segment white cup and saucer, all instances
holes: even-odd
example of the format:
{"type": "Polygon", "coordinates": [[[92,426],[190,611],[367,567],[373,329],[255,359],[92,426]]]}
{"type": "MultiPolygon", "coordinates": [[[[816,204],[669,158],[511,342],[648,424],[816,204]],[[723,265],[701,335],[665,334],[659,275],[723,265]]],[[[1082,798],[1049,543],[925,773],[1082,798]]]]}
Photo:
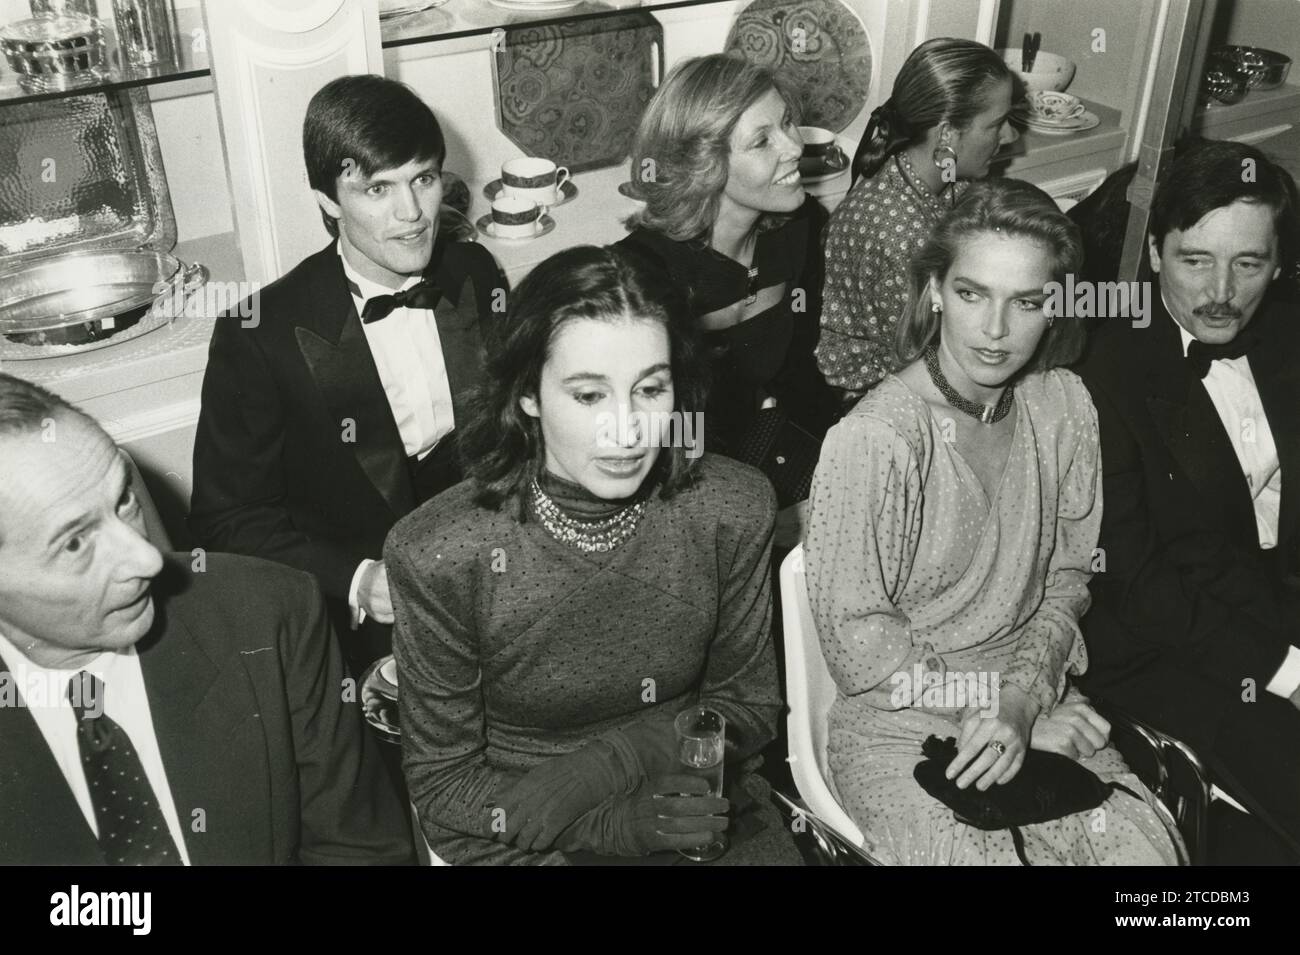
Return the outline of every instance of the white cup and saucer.
{"type": "Polygon", "coordinates": [[[500,178],[488,183],[483,190],[485,197],[492,201],[503,195],[531,199],[545,210],[568,202],[577,195],[577,187],[572,181],[568,168],[541,157],[517,157],[502,164],[500,178]]]}
{"type": "Polygon", "coordinates": [[[510,241],[527,241],[547,234],[555,228],[555,222],[552,217],[543,213],[543,208],[534,199],[500,194],[492,203],[491,212],[478,220],[476,224],[478,230],[495,239],[510,241]]]}

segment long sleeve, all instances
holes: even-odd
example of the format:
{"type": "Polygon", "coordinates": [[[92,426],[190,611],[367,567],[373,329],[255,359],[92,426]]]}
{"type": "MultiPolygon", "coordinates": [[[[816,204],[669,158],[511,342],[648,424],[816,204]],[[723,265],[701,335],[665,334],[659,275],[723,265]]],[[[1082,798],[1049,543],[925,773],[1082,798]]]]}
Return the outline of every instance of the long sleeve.
{"type": "Polygon", "coordinates": [[[1049,562],[1042,602],[1020,631],[1012,664],[1001,675],[1002,683],[1020,686],[1048,712],[1064,695],[1068,674],[1082,674],[1087,667],[1087,655],[1078,622],[1091,603],[1088,585],[1102,518],[1103,490],[1096,411],[1081,384],[1073,382],[1077,397],[1071,403],[1074,421],[1078,422],[1078,437],[1059,484],[1054,544],[1049,562]]]}
{"type": "Polygon", "coordinates": [[[828,668],[841,691],[848,696],[863,695],[872,706],[896,710],[887,681],[896,671],[908,672],[929,650],[913,644],[910,620],[895,602],[907,583],[920,533],[922,478],[917,454],[904,437],[886,423],[864,415],[854,415],[842,421],[827,435],[813,485],[805,550],[805,561],[810,601],[828,668]]]}
{"type": "Polygon", "coordinates": [[[411,798],[426,834],[430,821],[445,829],[489,840],[500,835],[503,821],[493,815],[496,792],[510,781],[505,774],[488,767],[483,695],[477,640],[471,609],[476,591],[472,565],[423,567],[407,547],[390,536],[384,554],[394,601],[393,648],[402,686],[399,701],[403,746],[403,766],[411,798]]]}
{"type": "Polygon", "coordinates": [[[727,718],[729,743],[735,744],[728,757],[737,761],[750,757],[775,737],[782,704],[778,683],[775,652],[771,637],[771,549],[776,513],[776,499],[771,487],[765,482],[753,485],[752,499],[742,502],[746,515],[744,521],[719,529],[718,576],[721,585],[716,632],[710,647],[700,690],[700,702],[712,706],[727,718]]]}
{"type": "MultiPolygon", "coordinates": [[[[874,232],[866,217],[865,198],[850,196],[831,219],[826,238],[825,277],[820,336],[815,356],[828,384],[856,392],[865,391],[896,369],[893,334],[908,304],[907,260],[895,251],[899,247],[874,232]]],[[[857,188],[868,189],[871,182],[863,181],[857,188]]]]}
{"type": "Polygon", "coordinates": [[[433,835],[428,824],[483,840],[473,848],[473,863],[541,865],[564,864],[560,852],[528,852],[509,844],[508,820],[499,805],[501,797],[521,782],[527,786],[527,775],[496,770],[488,765],[485,711],[478,642],[471,609],[476,589],[473,565],[422,567],[406,547],[391,536],[384,552],[396,611],[392,643],[402,687],[399,702],[403,738],[403,767],[410,795],[426,837],[433,835]]]}
{"type": "Polygon", "coordinates": [[[352,576],[365,553],[351,553],[347,547],[314,538],[295,528],[284,503],[287,490],[282,460],[287,423],[269,362],[255,335],[232,316],[217,319],[202,388],[201,411],[195,437],[193,460],[194,484],[189,521],[198,542],[209,549],[266,558],[316,575],[328,596],[346,601],[352,576]]]}

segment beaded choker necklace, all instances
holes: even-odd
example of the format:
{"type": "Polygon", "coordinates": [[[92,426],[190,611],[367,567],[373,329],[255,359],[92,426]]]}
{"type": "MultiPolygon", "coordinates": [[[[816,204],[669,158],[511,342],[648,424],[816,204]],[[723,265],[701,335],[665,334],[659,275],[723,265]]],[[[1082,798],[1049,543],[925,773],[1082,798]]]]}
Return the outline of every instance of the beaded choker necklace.
{"type": "Polygon", "coordinates": [[[580,521],[568,516],[534,479],[530,487],[532,507],[543,526],[553,538],[584,553],[604,553],[614,550],[633,536],[645,511],[646,502],[642,500],[623,508],[608,518],[597,521],[580,521]]]}
{"type": "Polygon", "coordinates": [[[1005,418],[1011,408],[1014,394],[1014,385],[1008,384],[996,405],[985,405],[970,401],[958,393],[949,383],[941,370],[936,346],[932,342],[924,352],[925,365],[933,383],[948,402],[956,409],[978,419],[985,424],[993,424],[1005,418]]]}

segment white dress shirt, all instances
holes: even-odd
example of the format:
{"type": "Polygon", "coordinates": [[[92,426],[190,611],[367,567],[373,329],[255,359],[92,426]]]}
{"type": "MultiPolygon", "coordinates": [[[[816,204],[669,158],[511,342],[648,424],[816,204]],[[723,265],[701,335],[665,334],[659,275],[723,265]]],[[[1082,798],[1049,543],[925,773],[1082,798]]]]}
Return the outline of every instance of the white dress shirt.
{"type": "MultiPolygon", "coordinates": [[[[1250,490],[1260,546],[1265,549],[1276,548],[1278,539],[1282,473],[1276,444],[1247,356],[1232,359],[1219,359],[1211,362],[1209,370],[1202,382],[1224,426],[1250,490]]],[[[1300,686],[1300,649],[1292,645],[1281,668],[1266,687],[1267,692],[1289,698],[1300,686]]],[[[1194,337],[1186,329],[1179,325],[1184,357],[1194,337]]]]}
{"type": "Polygon", "coordinates": [[[135,749],[184,865],[190,865],[186,844],[157,740],[139,658],[133,647],[121,652],[106,651],[84,667],[73,670],[48,669],[33,662],[1,633],[0,654],[8,667],[24,706],[34,719],[79,806],[88,825],[98,838],[98,825],[82,764],[76,728],[76,715],[68,699],[68,686],[73,677],[83,669],[102,679],[104,686],[103,712],[127,733],[135,749]]]}
{"type": "MultiPolygon", "coordinates": [[[[400,307],[381,320],[362,326],[407,456],[422,460],[436,447],[437,443],[454,429],[452,396],[434,310],[400,307]]],[[[358,273],[347,260],[340,241],[337,247],[346,277],[359,289],[360,295],[352,294],[359,317],[367,300],[397,291],[371,281],[358,273]]],[[[362,561],[354,572],[349,591],[349,602],[354,630],[367,616],[358,604],[358,591],[362,573],[375,561],[368,559],[362,561]]],[[[400,291],[419,283],[420,276],[410,276],[400,291]]]]}

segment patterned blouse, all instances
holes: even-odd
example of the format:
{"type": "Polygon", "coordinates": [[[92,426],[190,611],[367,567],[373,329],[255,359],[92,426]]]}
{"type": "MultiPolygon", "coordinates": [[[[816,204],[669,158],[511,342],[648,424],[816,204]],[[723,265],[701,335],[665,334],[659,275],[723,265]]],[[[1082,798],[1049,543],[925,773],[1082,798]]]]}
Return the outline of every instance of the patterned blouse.
{"type": "Polygon", "coordinates": [[[885,163],[873,178],[859,180],[830,218],[825,250],[826,271],[820,340],[816,352],[818,364],[829,385],[863,393],[899,367],[894,354],[895,331],[909,300],[908,264],[911,257],[920,249],[934,224],[950,209],[967,187],[959,182],[939,197],[930,192],[901,153],[885,163]]]}

